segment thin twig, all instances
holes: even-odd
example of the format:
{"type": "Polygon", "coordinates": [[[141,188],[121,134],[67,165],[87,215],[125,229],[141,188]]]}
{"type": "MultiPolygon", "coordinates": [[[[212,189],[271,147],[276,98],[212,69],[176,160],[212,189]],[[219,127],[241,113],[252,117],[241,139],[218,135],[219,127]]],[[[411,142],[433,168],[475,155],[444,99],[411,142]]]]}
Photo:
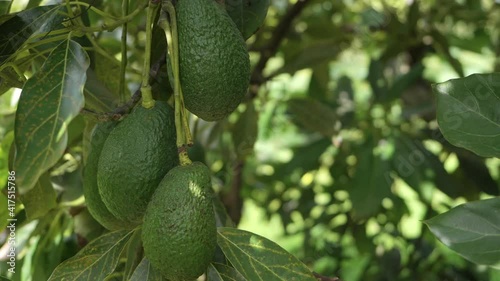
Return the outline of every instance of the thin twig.
{"type": "MultiPolygon", "coordinates": [[[[83,108],[80,114],[92,116],[101,122],[113,120],[118,120],[130,112],[131,109],[140,101],[141,97],[141,91],[139,87],[125,104],[116,108],[110,112],[96,112],[92,110],[83,108]]],[[[166,62],[166,50],[155,63],[155,64],[151,66],[150,71],[149,84],[152,85],[158,82],[157,77],[160,71],[160,69],[166,62]]]]}
{"type": "Polygon", "coordinates": [[[266,47],[262,49],[260,58],[252,73],[251,78],[251,82],[253,86],[251,92],[253,98],[257,93],[256,91],[260,85],[267,80],[263,77],[263,71],[265,68],[269,59],[273,57],[276,53],[281,43],[287,34],[287,33],[295,18],[300,15],[300,14],[306,6],[306,5],[312,1],[309,0],[299,0],[289,9],[280,21],[280,22],[273,32],[273,35],[266,47]]]}

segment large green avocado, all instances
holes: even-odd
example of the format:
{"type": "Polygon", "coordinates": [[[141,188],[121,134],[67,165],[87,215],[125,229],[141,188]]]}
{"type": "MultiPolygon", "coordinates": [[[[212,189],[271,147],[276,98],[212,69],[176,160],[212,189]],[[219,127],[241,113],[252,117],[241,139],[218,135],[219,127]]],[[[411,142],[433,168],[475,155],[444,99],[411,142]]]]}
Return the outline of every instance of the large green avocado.
{"type": "Polygon", "coordinates": [[[117,123],[115,122],[107,122],[103,123],[98,123],[93,130],[91,137],[91,143],[86,163],[84,169],[83,189],[87,208],[92,217],[108,230],[116,230],[130,227],[126,222],[117,219],[107,208],[100,196],[97,184],[97,180],[98,160],[105,142],[111,131],[113,130],[117,123]]]}
{"type": "Polygon", "coordinates": [[[216,225],[212,203],[212,196],[210,171],[204,164],[197,162],[192,164],[173,168],[165,177],[154,194],[147,208],[142,229],[142,238],[145,254],[155,268],[159,270],[164,277],[171,281],[189,281],[194,280],[205,272],[214,255],[216,246],[216,225]]]}
{"type": "Polygon", "coordinates": [[[167,172],[172,168],[178,165],[178,154],[177,150],[174,114],[173,109],[166,103],[157,101],[153,107],[149,109],[138,106],[122,121],[114,129],[106,140],[99,159],[97,176],[99,192],[103,201],[111,213],[116,217],[133,225],[140,225],[148,203],[158,185],[167,172]]]}
{"type": "Polygon", "coordinates": [[[235,110],[247,92],[250,76],[250,63],[247,48],[240,32],[223,7],[218,4],[213,0],[179,0],[176,6],[179,52],[180,78],[186,109],[207,121],[216,121],[222,119],[235,110]]]}

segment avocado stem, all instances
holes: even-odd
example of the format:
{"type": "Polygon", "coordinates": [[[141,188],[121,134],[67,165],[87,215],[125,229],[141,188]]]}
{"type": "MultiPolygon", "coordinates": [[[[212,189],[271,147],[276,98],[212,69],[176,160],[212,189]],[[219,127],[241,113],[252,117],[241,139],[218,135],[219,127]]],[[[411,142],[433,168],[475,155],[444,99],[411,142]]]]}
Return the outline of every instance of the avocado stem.
{"type": "Polygon", "coordinates": [[[154,1],[150,1],[147,9],[146,32],[146,43],[145,48],[144,63],[142,73],[142,85],[141,87],[142,105],[145,108],[150,108],[154,106],[155,102],[152,96],[152,92],[149,83],[149,77],[151,54],[152,33],[152,29],[153,21],[159,4],[152,2],[154,1]]]}
{"type": "MultiPolygon", "coordinates": [[[[125,91],[125,87],[126,81],[125,77],[127,65],[128,64],[127,51],[128,50],[127,45],[128,23],[124,22],[122,25],[121,48],[121,62],[120,66],[119,87],[119,95],[121,104],[127,102],[127,91],[125,91]]],[[[129,0],[123,0],[122,3],[122,16],[125,17],[129,12],[129,0]]]]}
{"type": "Polygon", "coordinates": [[[168,14],[170,18],[170,24],[166,15],[162,13],[158,25],[164,30],[168,42],[167,42],[174,79],[174,95],[175,121],[177,137],[177,145],[179,153],[180,166],[188,165],[192,163],[187,153],[187,148],[190,143],[192,143],[192,139],[187,118],[187,113],[184,105],[179,74],[179,55],[178,40],[176,16],[174,5],[169,1],[163,1],[162,10],[168,14]]]}

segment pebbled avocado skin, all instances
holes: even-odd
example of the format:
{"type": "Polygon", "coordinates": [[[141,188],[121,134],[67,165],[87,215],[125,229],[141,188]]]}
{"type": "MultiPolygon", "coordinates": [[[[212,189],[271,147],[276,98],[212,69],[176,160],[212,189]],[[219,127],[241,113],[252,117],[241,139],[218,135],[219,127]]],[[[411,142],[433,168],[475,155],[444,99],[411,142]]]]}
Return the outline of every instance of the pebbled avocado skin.
{"type": "Polygon", "coordinates": [[[174,167],[165,177],[154,194],[147,208],[142,229],[142,238],[145,254],[155,268],[159,270],[164,277],[171,281],[186,281],[194,280],[205,272],[215,253],[217,235],[215,217],[212,202],[212,196],[210,171],[204,164],[194,161],[191,165],[174,167]]]}
{"type": "Polygon", "coordinates": [[[118,122],[105,122],[103,123],[99,123],[95,126],[91,136],[91,144],[86,163],[83,172],[83,190],[88,211],[96,221],[109,230],[116,230],[129,228],[131,225],[118,219],[108,210],[99,193],[97,182],[98,160],[105,142],[110,133],[116,126],[118,122]]]}
{"type": "Polygon", "coordinates": [[[175,122],[173,109],[164,102],[156,101],[154,107],[147,109],[138,105],[124,120],[120,122],[110,134],[105,143],[99,159],[97,176],[99,192],[103,201],[111,213],[116,217],[133,225],[138,225],[142,223],[142,219],[148,203],[158,185],[167,172],[179,164],[176,142],[175,122]]]}
{"type": "Polygon", "coordinates": [[[180,73],[180,80],[186,108],[199,117],[207,121],[214,121],[221,120],[235,110],[245,96],[248,88],[250,76],[250,65],[248,52],[244,41],[238,29],[225,10],[213,0],[179,0],[176,6],[178,35],[180,73]]]}

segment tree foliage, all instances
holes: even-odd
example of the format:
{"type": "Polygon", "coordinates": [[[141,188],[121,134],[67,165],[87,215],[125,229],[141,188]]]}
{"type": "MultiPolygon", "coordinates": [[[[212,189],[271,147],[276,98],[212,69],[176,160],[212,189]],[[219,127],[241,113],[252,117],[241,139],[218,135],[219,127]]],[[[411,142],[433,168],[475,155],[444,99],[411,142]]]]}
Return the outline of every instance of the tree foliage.
{"type": "MultiPolygon", "coordinates": [[[[223,0],[226,10],[246,40],[252,64],[251,85],[243,103],[229,117],[217,122],[206,122],[191,115],[190,122],[196,144],[188,151],[192,159],[206,163],[211,169],[218,234],[218,250],[205,276],[211,281],[244,280],[338,280],[350,281],[371,280],[500,280],[498,245],[500,234],[499,220],[500,146],[500,77],[499,6],[496,1],[452,0],[393,1],[265,0],[223,0]]],[[[107,232],[87,211],[82,189],[82,173],[95,123],[123,118],[140,99],[141,73],[145,58],[151,60],[150,79],[155,99],[168,101],[173,94],[172,70],[168,68],[165,34],[155,23],[152,34],[152,52],[146,55],[146,0],[30,1],[0,1],[0,102],[0,244],[0,279],[23,280],[163,280],[142,253],[140,227],[131,231],[107,232]],[[9,272],[10,246],[15,246],[15,273],[9,272]],[[11,232],[15,234],[15,245],[10,243],[11,232]]]]}

